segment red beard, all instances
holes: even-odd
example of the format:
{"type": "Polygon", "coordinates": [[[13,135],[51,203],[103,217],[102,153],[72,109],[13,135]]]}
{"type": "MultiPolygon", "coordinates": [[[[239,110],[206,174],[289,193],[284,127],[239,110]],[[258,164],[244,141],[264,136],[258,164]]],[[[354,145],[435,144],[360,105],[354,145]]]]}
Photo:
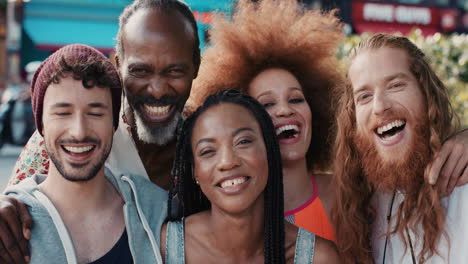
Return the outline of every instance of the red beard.
{"type": "MultiPolygon", "coordinates": [[[[431,150],[429,146],[429,128],[426,122],[416,122],[414,128],[406,127],[406,129],[413,129],[412,138],[404,157],[391,161],[384,160],[380,155],[371,137],[362,134],[357,131],[354,138],[354,143],[359,153],[360,161],[368,182],[372,187],[379,191],[391,191],[398,190],[408,194],[419,191],[424,181],[424,171],[431,159],[431,150]]],[[[384,117],[383,120],[397,119],[395,113],[390,113],[389,116],[384,117]]],[[[418,120],[427,120],[426,115],[418,120]]],[[[407,122],[406,126],[410,125],[407,122]]]]}

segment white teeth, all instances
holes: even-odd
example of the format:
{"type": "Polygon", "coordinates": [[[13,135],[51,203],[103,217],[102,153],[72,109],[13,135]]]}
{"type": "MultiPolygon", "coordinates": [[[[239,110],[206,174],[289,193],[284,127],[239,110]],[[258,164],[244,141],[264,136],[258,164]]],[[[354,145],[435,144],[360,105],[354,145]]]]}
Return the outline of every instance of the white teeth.
{"type": "Polygon", "coordinates": [[[282,126],[276,129],[276,134],[277,136],[283,132],[289,130],[294,130],[295,132],[299,132],[299,127],[296,125],[284,125],[286,126],[282,126]]]}
{"type": "Polygon", "coordinates": [[[377,133],[380,135],[390,130],[395,127],[399,127],[405,124],[405,121],[401,120],[397,120],[385,125],[378,128],[377,129],[377,133]]]}
{"type": "Polygon", "coordinates": [[[237,185],[242,183],[246,181],[246,177],[239,177],[241,178],[237,178],[230,180],[226,180],[221,183],[221,188],[223,188],[237,185]]]}
{"type": "Polygon", "coordinates": [[[93,148],[93,146],[77,147],[64,146],[65,149],[70,152],[75,153],[81,153],[89,151],[93,148]]]}
{"type": "Polygon", "coordinates": [[[151,114],[152,115],[164,115],[168,113],[171,107],[171,105],[163,106],[156,106],[144,105],[145,110],[151,114]]]}

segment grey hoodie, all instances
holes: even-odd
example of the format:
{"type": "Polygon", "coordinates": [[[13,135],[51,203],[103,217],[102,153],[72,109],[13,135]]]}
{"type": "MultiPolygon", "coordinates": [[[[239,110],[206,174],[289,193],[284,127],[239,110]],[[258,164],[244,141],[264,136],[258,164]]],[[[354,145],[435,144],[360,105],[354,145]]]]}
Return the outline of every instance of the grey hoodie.
{"type": "MultiPolygon", "coordinates": [[[[161,227],[167,215],[167,192],[141,176],[127,175],[114,176],[110,170],[106,168],[105,173],[106,177],[120,193],[125,203],[123,207],[126,227],[131,252],[135,264],[162,263],[159,244],[161,227]]],[[[38,174],[24,180],[17,185],[9,186],[4,193],[21,201],[27,205],[33,220],[30,243],[31,263],[48,263],[52,264],[77,263],[76,253],[70,236],[57,210],[46,196],[38,190],[38,185],[44,181],[47,176],[38,174]]]]}

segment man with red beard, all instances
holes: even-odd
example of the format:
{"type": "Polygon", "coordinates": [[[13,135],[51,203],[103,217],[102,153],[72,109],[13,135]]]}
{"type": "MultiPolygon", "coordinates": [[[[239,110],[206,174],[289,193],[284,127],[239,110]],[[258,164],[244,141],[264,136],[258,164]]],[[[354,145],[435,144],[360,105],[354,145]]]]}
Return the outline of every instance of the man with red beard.
{"type": "MultiPolygon", "coordinates": [[[[463,200],[468,201],[468,186],[457,187],[447,198],[441,198],[437,189],[424,181],[427,166],[432,160],[433,155],[439,151],[442,142],[457,131],[458,119],[452,109],[446,88],[430,67],[423,53],[406,38],[389,35],[378,34],[360,43],[353,53],[348,73],[349,84],[345,89],[338,91],[339,96],[335,150],[336,157],[335,166],[336,200],[333,213],[338,246],[345,260],[350,263],[466,263],[468,255],[464,242],[468,235],[468,210],[463,210],[463,200]]],[[[453,151],[461,154],[453,168],[466,175],[468,158],[462,145],[456,145],[453,151]]]]}

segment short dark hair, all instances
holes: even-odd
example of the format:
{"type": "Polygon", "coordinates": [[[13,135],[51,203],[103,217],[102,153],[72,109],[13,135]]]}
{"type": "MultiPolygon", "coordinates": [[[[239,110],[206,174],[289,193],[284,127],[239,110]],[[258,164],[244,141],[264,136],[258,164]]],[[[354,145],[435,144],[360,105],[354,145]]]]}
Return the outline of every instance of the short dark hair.
{"type": "Polygon", "coordinates": [[[193,60],[194,65],[197,70],[201,62],[200,53],[200,47],[199,49],[200,42],[198,34],[198,27],[194,16],[192,12],[187,4],[180,0],[135,0],[132,4],[126,7],[122,13],[119,18],[119,28],[116,41],[116,54],[121,61],[124,56],[124,49],[123,42],[124,28],[128,21],[138,10],[143,9],[177,10],[182,16],[186,18],[192,27],[194,33],[193,60]]]}
{"type": "Polygon", "coordinates": [[[121,93],[121,85],[120,78],[115,68],[109,60],[98,59],[92,56],[88,56],[87,61],[82,61],[82,59],[72,59],[62,56],[56,68],[56,72],[52,74],[47,82],[47,86],[53,83],[58,84],[62,78],[70,76],[75,80],[81,80],[83,87],[89,89],[94,87],[109,88],[111,89],[113,116],[113,125],[117,128],[119,121],[119,117],[121,93]]]}
{"type": "Polygon", "coordinates": [[[193,156],[191,144],[191,139],[194,126],[200,115],[213,106],[225,103],[231,103],[244,107],[253,115],[260,126],[266,149],[268,164],[268,181],[264,193],[264,233],[265,237],[264,241],[265,263],[285,263],[285,250],[283,190],[281,155],[273,124],[269,115],[264,109],[262,105],[253,98],[238,91],[238,90],[226,90],[218,92],[208,97],[202,106],[201,106],[189,117],[185,121],[178,131],[178,138],[176,150],[176,156],[172,173],[172,186],[169,193],[168,210],[169,220],[173,221],[209,209],[211,205],[209,201],[195,181],[192,170],[193,164],[193,156]],[[178,205],[173,204],[173,198],[178,201],[178,205]]]}

